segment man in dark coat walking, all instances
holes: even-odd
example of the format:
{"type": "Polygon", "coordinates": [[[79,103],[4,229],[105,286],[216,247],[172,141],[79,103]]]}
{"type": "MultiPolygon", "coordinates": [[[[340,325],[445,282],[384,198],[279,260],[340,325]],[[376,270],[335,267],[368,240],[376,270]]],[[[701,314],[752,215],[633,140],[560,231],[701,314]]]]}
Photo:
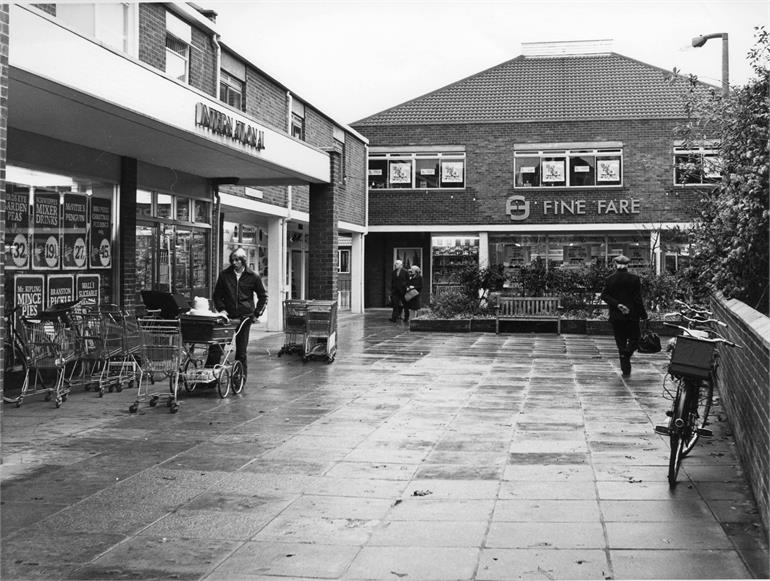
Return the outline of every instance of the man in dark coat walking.
{"type": "Polygon", "coordinates": [[[215,308],[219,311],[226,311],[230,319],[246,319],[241,330],[236,337],[236,346],[235,359],[241,361],[244,380],[247,375],[247,359],[246,354],[251,324],[257,320],[263,313],[267,303],[267,294],[260,277],[257,273],[247,267],[247,254],[241,247],[230,253],[230,266],[222,271],[219,276],[212,297],[215,308]],[[253,300],[256,293],[257,301],[256,307],[253,300]]]}
{"type": "Polygon", "coordinates": [[[408,273],[403,267],[403,262],[397,259],[394,264],[394,268],[392,272],[391,281],[391,293],[392,313],[390,319],[391,322],[395,322],[400,319],[403,307],[404,299],[408,278],[408,273]]]}
{"type": "Polygon", "coordinates": [[[637,347],[640,336],[639,320],[646,320],[648,316],[643,303],[641,292],[641,282],[638,276],[628,272],[629,258],[621,254],[614,259],[616,271],[606,280],[604,289],[600,298],[609,305],[609,317],[619,354],[621,370],[624,377],[631,376],[631,364],[630,359],[637,347]]]}

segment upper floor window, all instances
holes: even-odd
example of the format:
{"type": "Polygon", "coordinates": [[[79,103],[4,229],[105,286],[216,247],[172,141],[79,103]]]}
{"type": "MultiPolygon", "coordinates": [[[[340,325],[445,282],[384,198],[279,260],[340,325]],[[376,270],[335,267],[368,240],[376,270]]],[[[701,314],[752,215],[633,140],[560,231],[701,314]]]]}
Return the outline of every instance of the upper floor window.
{"type": "Polygon", "coordinates": [[[136,6],[129,3],[119,3],[60,3],[56,5],[56,16],[73,29],[86,36],[96,39],[104,44],[123,52],[131,54],[136,46],[134,28],[136,6]]]}
{"type": "Polygon", "coordinates": [[[166,14],[166,37],[165,41],[166,65],[165,72],[174,78],[183,82],[187,83],[189,76],[190,44],[191,46],[192,32],[191,26],[180,19],[168,11],[166,14]]]}
{"type": "Polygon", "coordinates": [[[293,99],[292,102],[291,127],[291,136],[301,140],[305,140],[305,107],[303,103],[293,99]]]}
{"type": "Polygon", "coordinates": [[[515,188],[553,187],[587,187],[618,186],[622,185],[622,149],[584,148],[576,149],[534,149],[515,151],[514,158],[515,188]]]}
{"type": "Polygon", "coordinates": [[[244,83],[223,70],[221,71],[220,90],[220,100],[237,109],[242,110],[243,100],[243,95],[244,83]]]}
{"type": "Polygon", "coordinates": [[[245,110],[245,93],[246,71],[245,63],[240,61],[230,54],[223,51],[221,55],[221,69],[220,74],[219,97],[220,100],[237,109],[241,110],[245,110]]]}
{"type": "Polygon", "coordinates": [[[420,189],[465,188],[465,152],[442,151],[432,152],[397,152],[389,153],[370,153],[368,164],[368,180],[370,189],[420,189]]]}
{"type": "Polygon", "coordinates": [[[674,185],[701,185],[719,182],[721,178],[720,169],[721,163],[715,144],[711,143],[698,146],[690,146],[686,147],[681,143],[674,146],[674,185]]]}

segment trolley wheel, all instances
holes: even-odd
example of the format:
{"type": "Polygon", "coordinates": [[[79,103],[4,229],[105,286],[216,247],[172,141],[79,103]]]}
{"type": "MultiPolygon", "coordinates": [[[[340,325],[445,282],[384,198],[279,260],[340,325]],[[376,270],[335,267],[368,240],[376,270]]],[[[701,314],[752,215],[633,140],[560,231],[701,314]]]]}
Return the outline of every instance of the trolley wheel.
{"type": "Polygon", "coordinates": [[[239,394],[243,389],[246,379],[244,376],[243,371],[242,362],[238,360],[235,360],[232,367],[231,376],[231,385],[232,389],[235,394],[239,394]]]}
{"type": "Polygon", "coordinates": [[[329,364],[333,363],[335,359],[335,355],[329,355],[327,358],[327,364],[329,364]]]}
{"type": "Polygon", "coordinates": [[[220,398],[225,399],[229,393],[230,389],[231,376],[230,372],[227,368],[223,367],[218,371],[219,372],[215,371],[215,382],[220,398]]]}
{"type": "Polygon", "coordinates": [[[132,413],[136,413],[138,410],[138,404],[136,403],[134,403],[129,406],[129,412],[132,413]]]}
{"type": "Polygon", "coordinates": [[[158,398],[157,396],[153,396],[148,402],[150,407],[154,407],[156,406],[158,402],[158,398]]]}
{"type": "Polygon", "coordinates": [[[135,380],[131,379],[128,384],[128,388],[131,389],[135,387],[135,380]]]}
{"type": "Polygon", "coordinates": [[[111,393],[113,393],[115,389],[113,385],[110,385],[108,388],[108,392],[111,393]]]}
{"type": "Polygon", "coordinates": [[[62,404],[62,399],[59,397],[58,396],[55,400],[55,406],[56,408],[60,408],[62,404]]]}
{"type": "Polygon", "coordinates": [[[179,408],[179,404],[175,401],[170,404],[170,413],[174,414],[178,412],[179,408]]]}
{"type": "Polygon", "coordinates": [[[68,394],[64,393],[66,394],[62,394],[61,398],[62,402],[66,402],[68,398],[68,394]]]}
{"type": "Polygon", "coordinates": [[[118,383],[115,388],[115,390],[119,393],[123,391],[123,387],[122,384],[118,383]]]}
{"type": "Polygon", "coordinates": [[[98,397],[103,397],[105,392],[104,388],[99,388],[98,393],[98,397]]]}
{"type": "Polygon", "coordinates": [[[44,401],[49,402],[47,401],[51,401],[52,397],[52,393],[49,391],[48,391],[45,396],[44,401]]]}
{"type": "Polygon", "coordinates": [[[23,402],[23,398],[20,397],[16,400],[15,407],[20,408],[23,402]]]}

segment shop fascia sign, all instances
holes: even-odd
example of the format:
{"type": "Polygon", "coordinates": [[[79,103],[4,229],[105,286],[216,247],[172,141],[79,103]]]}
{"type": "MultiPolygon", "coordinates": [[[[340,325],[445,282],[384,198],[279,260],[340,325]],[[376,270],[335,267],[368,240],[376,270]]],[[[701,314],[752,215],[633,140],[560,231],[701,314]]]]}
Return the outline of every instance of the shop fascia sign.
{"type": "Polygon", "coordinates": [[[533,211],[533,205],[540,208],[535,211],[544,216],[576,216],[593,214],[600,215],[627,215],[640,213],[640,200],[635,198],[627,199],[610,199],[588,200],[582,199],[530,201],[522,195],[512,195],[506,201],[506,212],[514,222],[528,219],[533,211]]]}
{"type": "Polygon", "coordinates": [[[232,117],[203,103],[197,103],[195,111],[195,125],[208,129],[215,134],[224,136],[242,144],[253,147],[260,151],[265,149],[265,140],[264,131],[254,126],[248,124],[242,121],[236,120],[232,117]]]}

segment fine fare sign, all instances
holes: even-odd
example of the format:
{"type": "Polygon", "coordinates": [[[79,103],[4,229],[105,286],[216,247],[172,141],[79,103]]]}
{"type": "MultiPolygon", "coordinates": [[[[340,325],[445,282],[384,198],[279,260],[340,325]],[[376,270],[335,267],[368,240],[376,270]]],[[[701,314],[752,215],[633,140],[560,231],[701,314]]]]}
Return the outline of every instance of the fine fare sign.
{"type": "Polygon", "coordinates": [[[587,200],[583,199],[530,201],[520,194],[509,197],[506,201],[506,212],[514,222],[528,219],[533,211],[545,216],[563,216],[595,214],[600,215],[626,215],[637,214],[641,213],[640,200],[635,198],[625,199],[611,199],[587,200]]]}
{"type": "Polygon", "coordinates": [[[229,138],[238,143],[252,147],[259,151],[265,149],[265,141],[264,130],[235,119],[234,118],[203,103],[197,103],[195,111],[195,125],[208,129],[213,133],[219,135],[229,138]]]}

